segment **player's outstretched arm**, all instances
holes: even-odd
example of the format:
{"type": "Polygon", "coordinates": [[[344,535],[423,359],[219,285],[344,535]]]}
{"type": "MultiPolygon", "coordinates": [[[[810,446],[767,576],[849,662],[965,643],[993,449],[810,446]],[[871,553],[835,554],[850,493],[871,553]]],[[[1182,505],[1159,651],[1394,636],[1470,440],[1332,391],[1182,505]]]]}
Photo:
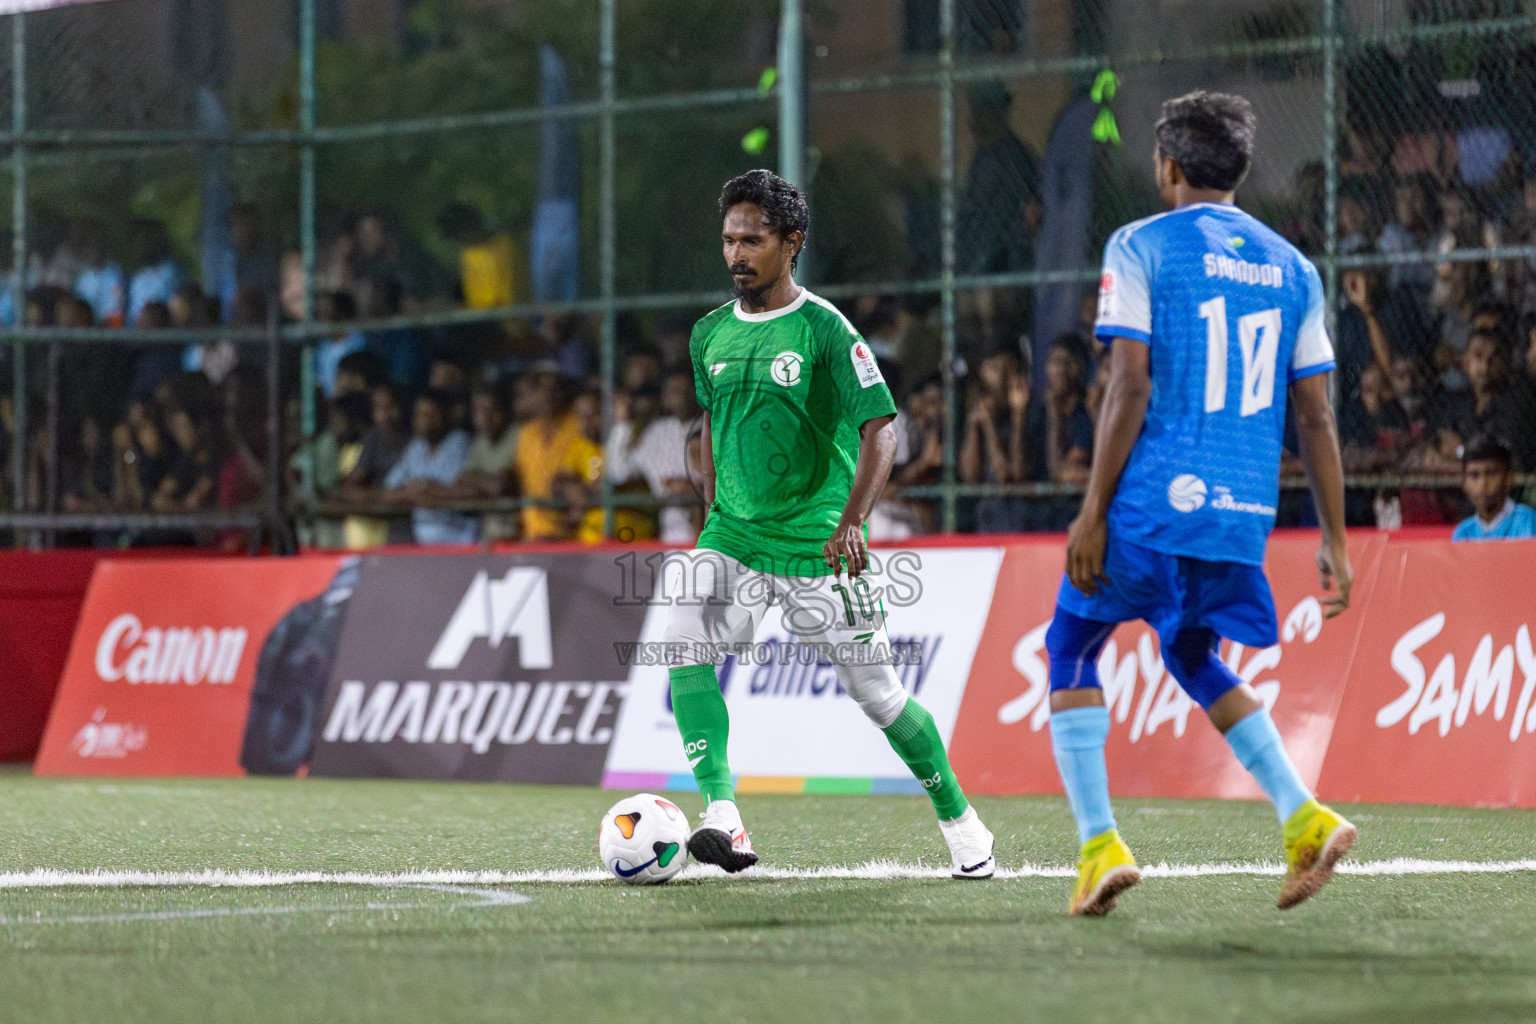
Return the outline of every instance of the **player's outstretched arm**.
{"type": "Polygon", "coordinates": [[[887,481],[893,464],[896,447],[896,436],[892,424],[895,416],[885,415],[866,420],[860,427],[860,447],[851,490],[837,527],[823,548],[827,563],[839,576],[845,561],[851,577],[858,576],[868,565],[867,546],[862,528],[887,481]]]}
{"type": "Polygon", "coordinates": [[[1321,524],[1323,537],[1317,560],[1323,590],[1335,590],[1332,595],[1324,598],[1325,616],[1331,618],[1348,608],[1353,579],[1346,546],[1343,469],[1335,417],[1330,399],[1327,373],[1318,373],[1302,378],[1291,385],[1291,399],[1294,410],[1300,456],[1305,467],[1321,524]]]}
{"type": "Polygon", "coordinates": [[[1072,585],[1087,594],[1095,594],[1104,575],[1104,560],[1107,541],[1107,512],[1131,452],[1142,429],[1151,394],[1150,347],[1141,341],[1116,337],[1111,348],[1111,377],[1105,392],[1083,506],[1068,531],[1067,572],[1072,585]]]}

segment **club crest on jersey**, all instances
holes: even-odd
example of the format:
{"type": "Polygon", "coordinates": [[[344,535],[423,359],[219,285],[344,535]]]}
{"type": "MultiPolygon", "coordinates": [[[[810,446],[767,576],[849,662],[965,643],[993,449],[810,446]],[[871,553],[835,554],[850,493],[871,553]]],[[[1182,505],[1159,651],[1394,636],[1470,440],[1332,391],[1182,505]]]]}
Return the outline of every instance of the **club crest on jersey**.
{"type": "Polygon", "coordinates": [[[866,388],[878,383],[883,383],[883,378],[877,362],[872,352],[866,343],[862,341],[856,341],[853,345],[850,353],[855,373],[861,387],[866,388]]]}
{"type": "Polygon", "coordinates": [[[770,375],[774,382],[785,387],[790,387],[798,383],[801,377],[801,365],[804,357],[794,351],[785,351],[774,357],[770,366],[770,375]]]}

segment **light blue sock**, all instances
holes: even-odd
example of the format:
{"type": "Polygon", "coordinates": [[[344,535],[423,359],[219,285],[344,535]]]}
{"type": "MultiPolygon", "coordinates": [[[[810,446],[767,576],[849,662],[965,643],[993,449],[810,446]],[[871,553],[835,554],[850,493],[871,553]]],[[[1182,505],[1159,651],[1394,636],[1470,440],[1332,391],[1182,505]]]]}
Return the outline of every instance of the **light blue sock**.
{"type": "Polygon", "coordinates": [[[1278,818],[1282,825],[1305,803],[1314,796],[1302,782],[1284,747],[1282,739],[1266,708],[1262,707],[1234,725],[1226,732],[1225,737],[1238,760],[1254,777],[1274,805],[1278,818]]]}
{"type": "Polygon", "coordinates": [[[1088,706],[1053,712],[1049,718],[1054,755],[1077,826],[1081,844],[1104,831],[1116,828],[1110,802],[1104,748],[1110,728],[1109,710],[1102,706],[1088,706]]]}

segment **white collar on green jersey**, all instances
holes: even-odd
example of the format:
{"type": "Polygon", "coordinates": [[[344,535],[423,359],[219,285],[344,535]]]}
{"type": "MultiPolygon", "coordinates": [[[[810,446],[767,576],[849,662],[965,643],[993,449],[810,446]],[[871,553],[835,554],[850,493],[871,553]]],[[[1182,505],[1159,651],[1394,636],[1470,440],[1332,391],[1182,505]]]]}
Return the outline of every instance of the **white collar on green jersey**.
{"type": "Polygon", "coordinates": [[[810,297],[810,293],[808,289],[802,286],[799,295],[788,305],[761,313],[751,313],[745,312],[739,299],[734,304],[734,311],[737,318],[747,322],[765,322],[789,314],[799,309],[810,297]]]}

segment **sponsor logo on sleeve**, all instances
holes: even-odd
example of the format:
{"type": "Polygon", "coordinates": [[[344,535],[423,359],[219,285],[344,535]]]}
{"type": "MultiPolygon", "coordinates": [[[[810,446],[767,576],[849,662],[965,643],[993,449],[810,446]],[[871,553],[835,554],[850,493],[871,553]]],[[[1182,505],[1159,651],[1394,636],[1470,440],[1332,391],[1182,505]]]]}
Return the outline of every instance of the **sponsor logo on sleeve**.
{"type": "Polygon", "coordinates": [[[884,383],[878,364],[872,352],[866,343],[862,341],[856,341],[851,348],[850,353],[855,373],[861,387],[867,388],[880,383],[884,383]]]}

